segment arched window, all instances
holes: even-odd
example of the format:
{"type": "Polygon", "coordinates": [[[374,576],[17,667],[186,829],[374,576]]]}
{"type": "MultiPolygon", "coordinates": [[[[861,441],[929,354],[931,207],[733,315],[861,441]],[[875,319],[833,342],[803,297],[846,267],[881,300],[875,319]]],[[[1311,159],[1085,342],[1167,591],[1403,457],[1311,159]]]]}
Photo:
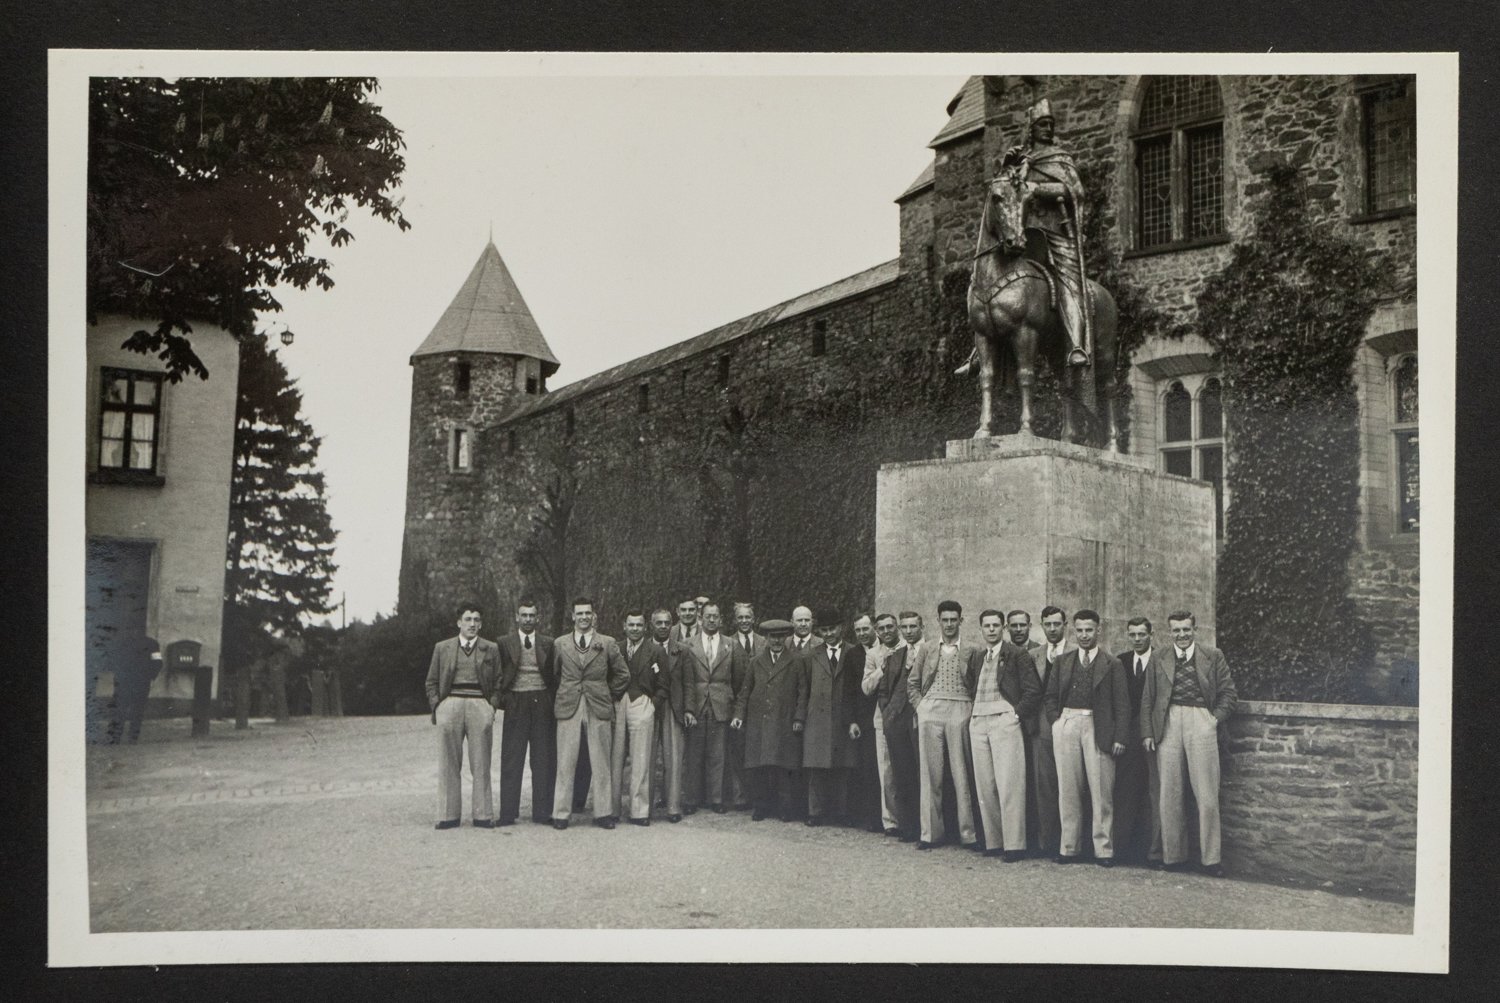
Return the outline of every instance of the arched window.
{"type": "Polygon", "coordinates": [[[1136,245],[1138,249],[1159,248],[1210,240],[1224,234],[1224,159],[1222,94],[1214,76],[1166,76],[1146,79],[1134,136],[1137,202],[1136,245]]]}
{"type": "Polygon", "coordinates": [[[1224,504],[1224,461],[1222,385],[1219,377],[1198,375],[1172,381],[1162,399],[1163,431],[1161,442],[1162,468],[1165,473],[1207,481],[1214,487],[1216,536],[1222,539],[1224,504]]]}
{"type": "Polygon", "coordinates": [[[1394,444],[1397,531],[1401,533],[1415,533],[1419,531],[1419,502],[1420,498],[1418,420],[1418,358],[1413,354],[1400,359],[1394,369],[1392,377],[1393,415],[1392,430],[1394,444]]]}

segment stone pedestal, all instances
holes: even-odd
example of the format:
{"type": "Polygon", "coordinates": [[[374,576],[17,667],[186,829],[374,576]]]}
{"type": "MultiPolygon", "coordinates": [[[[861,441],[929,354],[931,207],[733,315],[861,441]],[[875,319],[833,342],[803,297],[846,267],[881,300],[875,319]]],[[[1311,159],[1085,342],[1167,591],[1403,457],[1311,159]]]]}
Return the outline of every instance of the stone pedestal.
{"type": "Polygon", "coordinates": [[[1100,450],[1032,436],[1014,435],[948,442],[946,459],[882,465],[878,474],[876,533],[876,605],[879,611],[917,610],[925,617],[928,637],[937,637],[936,605],[942,599],[958,599],[965,611],[964,637],[979,640],[979,614],[986,608],[1027,610],[1033,619],[1033,639],[1042,641],[1039,611],[1046,605],[1060,606],[1070,616],[1082,607],[1101,613],[1105,651],[1116,652],[1126,649],[1125,626],[1131,616],[1149,616],[1160,644],[1168,643],[1166,614],[1180,608],[1195,612],[1199,638],[1213,645],[1216,565],[1214,498],[1209,484],[1159,472],[1150,458],[1108,454],[1100,450]]]}

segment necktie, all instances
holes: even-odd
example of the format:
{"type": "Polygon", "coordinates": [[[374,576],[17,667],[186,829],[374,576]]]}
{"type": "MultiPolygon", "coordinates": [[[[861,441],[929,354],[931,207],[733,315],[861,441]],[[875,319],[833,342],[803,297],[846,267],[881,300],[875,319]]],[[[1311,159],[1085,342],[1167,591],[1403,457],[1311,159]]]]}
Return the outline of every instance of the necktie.
{"type": "Polygon", "coordinates": [[[588,646],[584,637],[575,635],[575,645],[580,652],[586,651],[588,646]]]}
{"type": "Polygon", "coordinates": [[[530,634],[526,634],[524,637],[524,648],[528,650],[532,648],[532,640],[530,634]]]}
{"type": "Polygon", "coordinates": [[[830,647],[829,654],[830,667],[834,672],[838,672],[838,650],[830,647]]]}
{"type": "Polygon", "coordinates": [[[1135,661],[1135,675],[1138,677],[1144,673],[1144,661],[1142,657],[1138,655],[1135,661]]]}
{"type": "Polygon", "coordinates": [[[465,644],[461,646],[466,656],[472,655],[473,648],[473,644],[465,644]]]}
{"type": "Polygon", "coordinates": [[[743,651],[749,652],[751,647],[749,634],[741,634],[743,651]]]}

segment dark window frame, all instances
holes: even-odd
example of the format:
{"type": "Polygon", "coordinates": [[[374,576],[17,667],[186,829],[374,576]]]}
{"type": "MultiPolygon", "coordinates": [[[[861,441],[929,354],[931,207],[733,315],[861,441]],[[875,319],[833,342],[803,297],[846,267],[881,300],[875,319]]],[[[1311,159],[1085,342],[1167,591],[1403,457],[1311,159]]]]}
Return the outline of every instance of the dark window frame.
{"type": "Polygon", "coordinates": [[[826,355],[827,349],[827,322],[823,320],[814,321],[810,353],[814,357],[820,357],[826,355]]]}
{"type": "Polygon", "coordinates": [[[1417,208],[1416,143],[1416,81],[1414,77],[1385,80],[1360,87],[1357,92],[1359,101],[1360,127],[1359,169],[1363,187],[1353,222],[1371,222],[1415,214],[1417,208]],[[1378,102],[1390,99],[1403,100],[1410,114],[1401,118],[1409,124],[1407,141],[1409,145],[1409,184],[1407,188],[1408,202],[1404,204],[1381,206],[1375,205],[1379,194],[1376,187],[1377,164],[1375,107],[1378,102]]]}
{"type": "Polygon", "coordinates": [[[638,385],[637,413],[643,415],[650,413],[650,385],[649,381],[642,381],[638,385]]]}
{"type": "Polygon", "coordinates": [[[576,416],[574,408],[569,407],[565,409],[564,418],[564,427],[565,436],[570,438],[575,435],[576,429],[576,416]]]}
{"type": "Polygon", "coordinates": [[[731,356],[728,352],[718,355],[717,364],[717,376],[719,385],[722,387],[728,386],[730,379],[731,356]]]}
{"type": "Polygon", "coordinates": [[[1133,231],[1128,257],[1222,244],[1230,240],[1227,230],[1227,202],[1231,189],[1227,175],[1228,161],[1224,131],[1225,111],[1222,88],[1216,77],[1202,77],[1216,88],[1217,100],[1206,107],[1183,115],[1168,115],[1164,121],[1150,123],[1144,128],[1139,127],[1155,87],[1176,87],[1181,77],[1159,76],[1143,80],[1137,118],[1138,126],[1132,132],[1132,171],[1133,231]],[[1166,238],[1148,243],[1145,152],[1164,148],[1166,152],[1167,205],[1166,238]],[[1212,200],[1215,206],[1213,220],[1205,226],[1194,215],[1195,195],[1204,190],[1194,187],[1192,149],[1212,134],[1217,140],[1217,191],[1212,200]]]}
{"type": "Polygon", "coordinates": [[[466,474],[472,473],[475,467],[475,441],[474,430],[466,426],[456,426],[450,430],[449,459],[449,468],[451,473],[466,474]],[[468,463],[464,464],[460,462],[464,449],[464,442],[467,442],[468,463]]]}
{"type": "Polygon", "coordinates": [[[467,361],[456,361],[454,365],[454,380],[455,396],[466,397],[470,394],[472,379],[472,371],[471,364],[467,361]]]}
{"type": "Polygon", "coordinates": [[[89,479],[95,483],[131,484],[149,486],[163,486],[166,480],[160,473],[160,444],[165,386],[165,373],[135,370],[118,367],[100,367],[99,412],[96,430],[95,470],[89,479]],[[149,414],[152,419],[149,467],[130,467],[133,444],[145,441],[132,438],[136,414],[149,414]],[[104,465],[104,451],[106,414],[123,413],[120,443],[122,465],[104,465]],[[126,402],[121,403],[111,402],[108,398],[110,388],[114,381],[122,378],[127,380],[126,402]],[[151,405],[136,404],[138,383],[151,383],[154,387],[151,405]]]}
{"type": "Polygon", "coordinates": [[[525,393],[529,395],[534,395],[538,393],[539,387],[537,377],[529,375],[525,379],[525,393]]]}
{"type": "Polygon", "coordinates": [[[1224,383],[1222,375],[1215,373],[1203,374],[1195,389],[1189,389],[1183,376],[1161,381],[1167,388],[1158,395],[1160,419],[1158,451],[1161,455],[1160,468],[1162,472],[1207,482],[1213,486],[1215,498],[1215,521],[1216,541],[1222,545],[1225,528],[1225,474],[1224,383]],[[1186,396],[1188,428],[1186,437],[1168,438],[1168,400],[1178,388],[1186,396]],[[1217,398],[1218,434],[1205,428],[1204,397],[1217,398]],[[1217,466],[1217,477],[1211,476],[1209,471],[1217,466]]]}
{"type": "Polygon", "coordinates": [[[1409,364],[1413,383],[1419,386],[1419,363],[1417,352],[1403,354],[1392,361],[1389,378],[1392,452],[1391,471],[1392,508],[1395,534],[1398,538],[1417,539],[1420,535],[1420,469],[1419,436],[1420,413],[1415,400],[1409,412],[1403,406],[1401,395],[1402,376],[1409,364]],[[1410,482],[1415,494],[1408,496],[1407,461],[1415,468],[1410,482]]]}

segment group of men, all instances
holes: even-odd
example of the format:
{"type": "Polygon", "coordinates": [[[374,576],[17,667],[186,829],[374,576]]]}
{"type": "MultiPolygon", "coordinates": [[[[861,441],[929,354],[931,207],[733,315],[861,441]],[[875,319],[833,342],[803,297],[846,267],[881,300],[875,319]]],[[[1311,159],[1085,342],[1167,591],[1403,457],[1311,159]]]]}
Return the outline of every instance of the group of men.
{"type": "Polygon", "coordinates": [[[524,762],[531,760],[532,820],[563,830],[591,792],[595,826],[612,830],[621,819],[647,827],[658,804],[672,824],[700,810],[751,809],[753,819],[853,825],[928,849],[949,841],[1010,862],[1031,854],[1069,863],[1092,857],[1101,867],[1123,862],[1180,871],[1189,865],[1185,790],[1197,802],[1201,868],[1220,874],[1218,730],[1235,709],[1235,688],[1221,651],[1196,641],[1195,615],[1182,610],[1167,617],[1172,644],[1160,647],[1145,616],[1128,620],[1129,649],[1116,656],[1100,650],[1100,614],[1048,606],[1041,611],[1042,642],[1033,641],[1030,613],[987,609],[979,617],[979,640],[963,636],[963,608],[953,599],[938,603],[938,638],[927,639],[920,613],[859,615],[849,641],[838,613],[797,606],[790,620],[758,620],[750,603],[735,603],[728,627],[719,604],[700,596],[666,610],[628,612],[619,641],[596,631],[594,603],[582,597],[571,606],[572,632],[556,639],[538,632],[538,605],[528,600],[517,605],[514,629],[494,643],[479,637],[483,612],[472,602],[458,610],[458,635],[436,644],[426,681],[433,723],[440,727],[439,830],[460,825],[462,743],[469,741],[474,826],[508,826],[518,821],[524,762]],[[495,720],[502,710],[499,812],[494,815],[489,769],[495,720]]]}

